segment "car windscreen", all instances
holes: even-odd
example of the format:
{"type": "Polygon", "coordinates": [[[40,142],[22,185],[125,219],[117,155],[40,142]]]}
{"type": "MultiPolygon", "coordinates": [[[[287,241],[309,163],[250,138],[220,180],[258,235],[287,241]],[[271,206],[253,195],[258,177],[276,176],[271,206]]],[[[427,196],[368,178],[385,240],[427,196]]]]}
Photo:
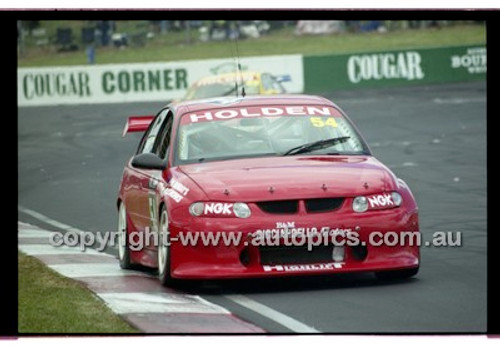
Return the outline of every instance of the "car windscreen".
{"type": "Polygon", "coordinates": [[[177,135],[177,147],[175,153],[175,163],[180,164],[251,157],[278,156],[288,155],[290,150],[300,146],[325,141],[327,142],[318,148],[314,147],[306,150],[307,154],[369,155],[368,147],[350,123],[338,110],[331,108],[321,108],[295,107],[290,108],[278,107],[259,108],[248,109],[222,109],[221,111],[186,114],[182,116],[177,135]],[[301,110],[304,114],[299,116],[301,110]]]}

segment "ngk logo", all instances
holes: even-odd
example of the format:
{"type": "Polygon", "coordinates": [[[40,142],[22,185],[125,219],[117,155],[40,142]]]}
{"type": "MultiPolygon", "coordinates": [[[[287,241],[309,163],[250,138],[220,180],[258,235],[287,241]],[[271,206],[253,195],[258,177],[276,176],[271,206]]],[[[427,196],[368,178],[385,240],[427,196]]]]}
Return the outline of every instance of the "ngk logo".
{"type": "Polygon", "coordinates": [[[209,203],[204,205],[204,214],[212,214],[225,215],[229,215],[233,214],[231,209],[233,205],[232,203],[209,203]]]}
{"type": "Polygon", "coordinates": [[[368,197],[369,204],[371,208],[389,207],[395,205],[392,199],[392,198],[391,194],[379,194],[381,195],[377,195],[370,197],[368,197]]]}

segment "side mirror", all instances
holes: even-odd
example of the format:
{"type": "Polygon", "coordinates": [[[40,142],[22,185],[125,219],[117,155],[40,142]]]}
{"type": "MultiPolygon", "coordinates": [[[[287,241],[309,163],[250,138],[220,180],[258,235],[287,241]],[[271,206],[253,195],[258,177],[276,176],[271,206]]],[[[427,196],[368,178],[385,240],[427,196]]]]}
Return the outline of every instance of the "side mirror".
{"type": "Polygon", "coordinates": [[[167,160],[163,160],[155,154],[151,153],[142,153],[144,154],[139,154],[133,157],[131,165],[136,168],[155,170],[164,170],[167,164],[167,160]]]}

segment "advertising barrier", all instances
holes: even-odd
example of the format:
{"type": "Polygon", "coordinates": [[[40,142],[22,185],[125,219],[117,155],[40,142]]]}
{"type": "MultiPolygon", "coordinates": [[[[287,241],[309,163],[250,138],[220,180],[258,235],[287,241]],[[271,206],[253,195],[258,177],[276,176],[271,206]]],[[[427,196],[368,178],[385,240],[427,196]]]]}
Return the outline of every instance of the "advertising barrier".
{"type": "Polygon", "coordinates": [[[422,84],[445,83],[486,79],[487,63],[486,46],[463,46],[461,47],[448,47],[394,51],[352,54],[305,56],[303,62],[305,89],[306,93],[319,93],[332,90],[372,87],[384,87],[422,84]]]}
{"type": "MultiPolygon", "coordinates": [[[[445,83],[485,80],[487,71],[487,51],[485,46],[473,46],[445,47],[436,48],[373,52],[352,54],[305,56],[295,55],[248,57],[241,58],[242,70],[250,71],[267,72],[276,76],[283,75],[289,76],[283,84],[288,93],[322,93],[334,90],[399,86],[422,84],[445,83]]],[[[157,63],[107,64],[102,65],[34,68],[18,68],[18,106],[26,106],[161,101],[168,101],[182,97],[191,84],[203,77],[234,70],[235,60],[231,58],[157,63]]]]}

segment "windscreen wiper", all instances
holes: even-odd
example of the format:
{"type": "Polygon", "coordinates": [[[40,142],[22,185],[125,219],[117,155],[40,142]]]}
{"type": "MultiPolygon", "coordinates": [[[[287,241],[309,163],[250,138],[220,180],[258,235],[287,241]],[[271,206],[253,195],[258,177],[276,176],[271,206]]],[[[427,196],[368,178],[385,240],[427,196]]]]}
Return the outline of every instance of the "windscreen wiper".
{"type": "Polygon", "coordinates": [[[335,145],[339,143],[342,143],[348,140],[351,136],[344,136],[342,137],[332,138],[318,141],[301,145],[293,148],[285,152],[282,156],[287,156],[310,152],[321,149],[330,147],[335,145]]]}

